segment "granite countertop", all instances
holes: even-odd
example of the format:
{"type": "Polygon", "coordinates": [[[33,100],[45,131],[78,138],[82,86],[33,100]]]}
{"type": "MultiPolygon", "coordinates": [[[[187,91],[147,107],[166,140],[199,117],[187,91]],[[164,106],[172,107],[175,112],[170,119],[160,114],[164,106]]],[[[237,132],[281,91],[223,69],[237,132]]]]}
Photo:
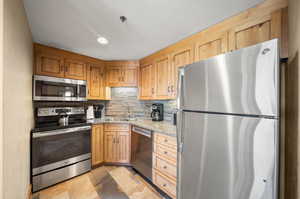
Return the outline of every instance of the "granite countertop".
{"type": "Polygon", "coordinates": [[[156,122],[151,120],[143,119],[135,120],[131,120],[105,119],[91,119],[93,120],[88,120],[88,123],[94,124],[109,123],[119,123],[135,125],[140,127],[148,129],[154,131],[155,133],[159,133],[174,137],[176,137],[176,126],[171,124],[172,123],[164,121],[156,122]]]}

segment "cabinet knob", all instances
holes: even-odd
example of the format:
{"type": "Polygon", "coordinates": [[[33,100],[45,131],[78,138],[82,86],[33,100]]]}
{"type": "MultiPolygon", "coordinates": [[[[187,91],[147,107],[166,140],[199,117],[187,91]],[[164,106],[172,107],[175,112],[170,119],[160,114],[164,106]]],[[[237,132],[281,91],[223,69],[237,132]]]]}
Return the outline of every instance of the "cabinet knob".
{"type": "Polygon", "coordinates": [[[167,169],[167,166],[163,166],[164,169],[167,169]]]}
{"type": "Polygon", "coordinates": [[[167,185],[168,184],[163,184],[163,187],[166,187],[167,185]]]}
{"type": "Polygon", "coordinates": [[[165,139],[164,142],[168,142],[168,139],[165,139]]]}
{"type": "Polygon", "coordinates": [[[164,154],[168,154],[168,152],[166,151],[164,151],[164,154]]]}

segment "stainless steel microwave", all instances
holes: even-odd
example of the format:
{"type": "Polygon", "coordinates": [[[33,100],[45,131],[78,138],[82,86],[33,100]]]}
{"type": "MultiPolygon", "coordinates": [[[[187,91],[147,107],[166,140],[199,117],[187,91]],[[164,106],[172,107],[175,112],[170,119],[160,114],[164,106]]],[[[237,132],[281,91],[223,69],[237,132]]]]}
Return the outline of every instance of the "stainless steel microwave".
{"type": "Polygon", "coordinates": [[[33,75],[33,100],[36,101],[86,101],[87,99],[87,85],[86,81],[82,80],[77,80],[61,78],[52,77],[35,75],[34,77],[33,75]]]}

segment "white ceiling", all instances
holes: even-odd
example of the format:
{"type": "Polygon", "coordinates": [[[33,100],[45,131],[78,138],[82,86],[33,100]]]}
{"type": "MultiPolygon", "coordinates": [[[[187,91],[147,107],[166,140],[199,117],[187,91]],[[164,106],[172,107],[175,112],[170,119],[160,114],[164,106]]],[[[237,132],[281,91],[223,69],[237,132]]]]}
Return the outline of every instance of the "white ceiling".
{"type": "Polygon", "coordinates": [[[254,6],[265,0],[24,0],[25,7],[28,17],[34,41],[40,43],[63,49],[106,60],[139,59],[178,41],[192,34],[200,31],[246,9],[254,6]],[[104,47],[95,41],[99,35],[106,37],[110,43],[104,47]],[[126,16],[128,20],[122,24],[119,18],[122,15],[126,16]]]}

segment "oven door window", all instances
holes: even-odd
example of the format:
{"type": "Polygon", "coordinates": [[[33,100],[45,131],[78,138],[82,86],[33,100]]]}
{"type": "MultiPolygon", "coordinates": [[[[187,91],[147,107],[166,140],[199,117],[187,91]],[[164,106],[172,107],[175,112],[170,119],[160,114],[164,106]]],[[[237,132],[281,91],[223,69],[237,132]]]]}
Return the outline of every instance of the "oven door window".
{"type": "Polygon", "coordinates": [[[78,86],[75,84],[59,83],[43,81],[37,80],[35,83],[35,95],[39,97],[77,97],[77,92],[78,86]]]}
{"type": "Polygon", "coordinates": [[[80,131],[76,132],[57,135],[41,137],[32,139],[32,168],[36,168],[60,161],[86,154],[91,152],[90,137],[90,130],[85,131],[80,131]]]}

